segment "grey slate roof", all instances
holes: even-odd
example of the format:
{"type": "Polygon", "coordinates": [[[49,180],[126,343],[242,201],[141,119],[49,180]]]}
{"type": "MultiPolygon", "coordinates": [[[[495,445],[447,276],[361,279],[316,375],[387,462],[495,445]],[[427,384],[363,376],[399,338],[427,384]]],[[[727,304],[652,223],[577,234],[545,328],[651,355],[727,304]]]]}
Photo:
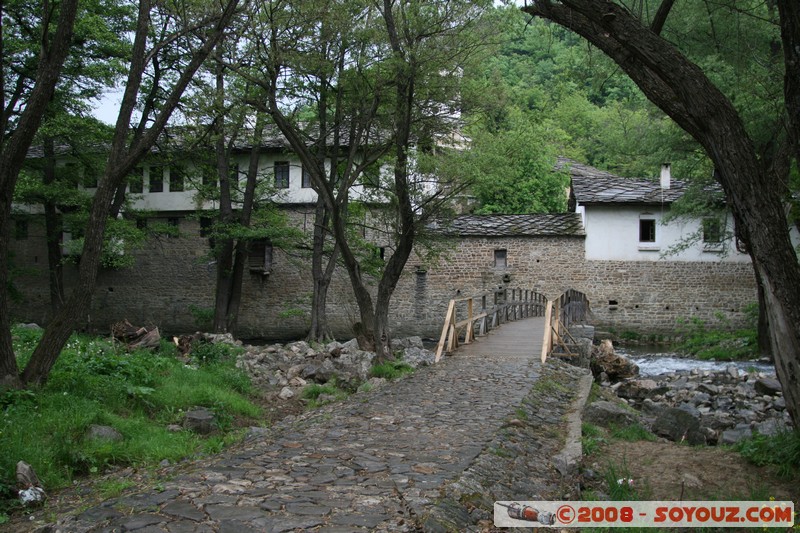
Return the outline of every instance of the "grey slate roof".
{"type": "Polygon", "coordinates": [[[662,189],[658,180],[624,178],[616,176],[607,172],[560,157],[555,168],[562,169],[568,166],[571,177],[572,187],[572,194],[577,202],[582,205],[627,203],[632,204],[668,204],[677,200],[687,191],[687,184],[682,181],[673,179],[669,189],[662,189]]]}
{"type": "Polygon", "coordinates": [[[445,227],[441,228],[442,232],[449,235],[490,237],[577,236],[584,236],[585,234],[580,215],[575,213],[556,213],[558,214],[502,215],[463,215],[457,217],[445,227]]]}

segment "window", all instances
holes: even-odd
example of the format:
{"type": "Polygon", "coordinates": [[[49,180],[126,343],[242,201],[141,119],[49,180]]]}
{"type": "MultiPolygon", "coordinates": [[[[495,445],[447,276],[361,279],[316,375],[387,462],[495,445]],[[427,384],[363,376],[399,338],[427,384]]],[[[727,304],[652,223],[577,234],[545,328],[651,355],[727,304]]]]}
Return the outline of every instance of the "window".
{"type": "Polygon", "coordinates": [[[200,237],[208,237],[211,233],[213,226],[214,219],[211,217],[200,217],[200,237]]]}
{"type": "Polygon", "coordinates": [[[15,220],[15,240],[24,240],[28,239],[28,220],[15,220]]]}
{"type": "Polygon", "coordinates": [[[656,244],[656,219],[643,218],[639,220],[639,242],[645,244],[656,244]]]}
{"type": "Polygon", "coordinates": [[[91,169],[87,167],[84,167],[84,173],[83,182],[84,188],[98,188],[98,179],[96,173],[91,169]]]}
{"type": "Polygon", "coordinates": [[[720,244],[722,241],[722,228],[721,221],[715,217],[707,217],[702,220],[703,241],[705,244],[716,245],[720,244]]]}
{"type": "Polygon", "coordinates": [[[163,171],[160,169],[151,169],[149,181],[149,193],[158,193],[163,192],[164,188],[163,177],[163,171]]]}
{"type": "Polygon", "coordinates": [[[507,268],[507,249],[496,249],[494,252],[494,266],[497,268],[507,268]]]}
{"type": "MultiPolygon", "coordinates": [[[[202,182],[203,186],[211,188],[217,188],[217,173],[216,168],[211,165],[204,165],[202,173],[202,182]]],[[[236,167],[234,163],[231,168],[232,168],[232,175],[235,175],[236,167]]]]}
{"type": "Polygon", "coordinates": [[[129,192],[134,194],[143,193],[144,172],[144,168],[136,168],[131,175],[128,180],[129,184],[129,192]]]}
{"type": "Polygon", "coordinates": [[[312,182],[310,172],[304,167],[303,166],[302,173],[302,188],[311,188],[312,186],[312,182]]]}
{"type": "Polygon", "coordinates": [[[268,275],[272,269],[273,248],[269,239],[258,239],[250,242],[248,249],[248,257],[249,269],[251,273],[255,273],[263,275],[268,275]]]}
{"type": "Polygon", "coordinates": [[[275,187],[279,189],[289,189],[289,175],[290,167],[288,162],[284,161],[276,161],[274,165],[275,187]]]}
{"type": "Polygon", "coordinates": [[[170,176],[169,181],[169,186],[170,192],[180,192],[184,191],[185,185],[185,169],[181,166],[174,166],[169,169],[170,176]]]}

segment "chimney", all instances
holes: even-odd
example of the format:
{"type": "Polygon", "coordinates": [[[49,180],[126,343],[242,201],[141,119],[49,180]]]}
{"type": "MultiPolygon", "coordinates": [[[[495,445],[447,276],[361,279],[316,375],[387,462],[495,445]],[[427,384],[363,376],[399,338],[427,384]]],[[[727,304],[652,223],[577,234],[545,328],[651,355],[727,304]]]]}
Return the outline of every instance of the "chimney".
{"type": "Polygon", "coordinates": [[[663,163],[661,166],[660,181],[660,185],[662,189],[666,190],[670,189],[671,183],[671,163],[663,163]]]}

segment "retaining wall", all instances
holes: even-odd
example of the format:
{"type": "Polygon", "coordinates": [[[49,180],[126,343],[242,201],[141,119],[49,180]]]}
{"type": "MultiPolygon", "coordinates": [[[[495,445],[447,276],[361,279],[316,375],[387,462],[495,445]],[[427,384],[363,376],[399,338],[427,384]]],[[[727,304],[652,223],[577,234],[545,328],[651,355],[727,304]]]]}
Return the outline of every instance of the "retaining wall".
{"type": "MultiPolygon", "coordinates": [[[[438,251],[438,260],[422,260],[423,253],[413,253],[392,299],[391,320],[394,335],[418,334],[437,338],[450,299],[506,288],[520,287],[535,290],[553,298],[571,287],[585,293],[591,302],[594,324],[623,332],[671,334],[680,320],[696,317],[708,323],[736,327],[744,324],[746,307],[757,300],[752,269],[748,263],[649,261],[585,261],[583,237],[466,237],[452,240],[438,251]],[[495,266],[495,250],[506,250],[507,266],[495,266]]],[[[185,218],[180,220],[181,237],[153,239],[146,250],[135,253],[135,267],[116,270],[104,269],[99,275],[91,312],[82,326],[103,330],[116,321],[128,318],[133,324],[157,325],[168,334],[192,331],[205,327],[200,316],[212,308],[217,265],[210,259],[208,240],[200,235],[198,221],[185,218]]],[[[245,274],[239,336],[284,339],[300,337],[306,332],[311,291],[310,260],[298,250],[283,252],[275,250],[271,275],[245,274]]],[[[45,323],[49,317],[49,298],[43,224],[30,222],[28,239],[12,241],[12,260],[18,272],[14,282],[24,298],[12,306],[14,320],[45,323]]],[[[333,333],[342,339],[350,335],[350,325],[359,318],[345,271],[339,267],[329,291],[328,316],[333,333]]],[[[65,284],[69,287],[75,280],[76,266],[65,266],[65,284]]]]}

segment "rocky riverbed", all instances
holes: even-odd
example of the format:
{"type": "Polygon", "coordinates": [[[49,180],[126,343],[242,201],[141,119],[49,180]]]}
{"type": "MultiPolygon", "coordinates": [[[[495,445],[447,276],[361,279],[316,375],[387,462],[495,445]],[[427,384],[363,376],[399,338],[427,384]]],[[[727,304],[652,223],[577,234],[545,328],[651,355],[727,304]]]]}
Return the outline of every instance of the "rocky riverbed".
{"type": "Polygon", "coordinates": [[[642,423],[658,435],[674,441],[687,441],[692,444],[732,444],[756,433],[770,435],[792,428],[780,384],[773,373],[761,371],[743,371],[733,363],[718,371],[697,369],[670,372],[654,376],[640,377],[637,366],[629,360],[615,353],[609,343],[593,350],[591,365],[597,382],[634,409],[626,409],[612,402],[595,402],[586,407],[585,420],[601,425],[642,423]]]}

